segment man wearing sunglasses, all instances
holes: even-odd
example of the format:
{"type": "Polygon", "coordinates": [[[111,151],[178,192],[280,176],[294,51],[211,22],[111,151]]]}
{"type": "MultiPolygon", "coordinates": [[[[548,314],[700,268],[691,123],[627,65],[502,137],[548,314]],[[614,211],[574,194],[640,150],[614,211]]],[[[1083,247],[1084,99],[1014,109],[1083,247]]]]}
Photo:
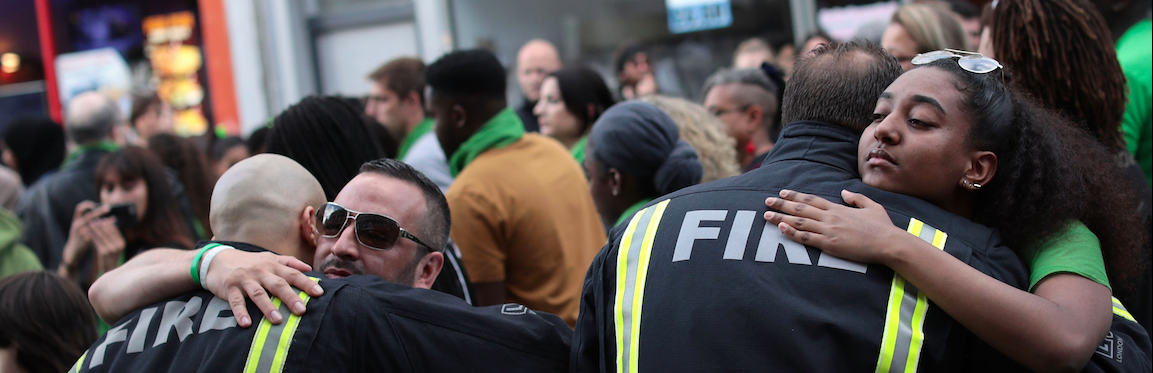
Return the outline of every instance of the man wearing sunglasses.
{"type": "Polygon", "coordinates": [[[155,251],[106,275],[90,294],[93,305],[105,319],[115,319],[127,312],[121,302],[142,307],[123,318],[77,362],[75,372],[200,370],[278,372],[285,369],[307,371],[465,371],[479,366],[502,371],[565,371],[571,331],[560,318],[516,305],[476,308],[448,294],[427,290],[439,271],[444,256],[432,247],[446,246],[449,227],[447,205],[437,186],[405,163],[388,159],[368,162],[332,203],[326,203],[320,185],[305,169],[285,156],[261,155],[237,164],[222,177],[213,193],[212,221],[217,237],[197,252],[155,251]],[[299,257],[314,256],[321,272],[300,273],[311,269],[299,260],[269,254],[252,242],[299,257]],[[255,305],[245,305],[244,294],[248,294],[255,305]],[[269,299],[263,288],[278,297],[269,299]],[[194,291],[200,285],[211,291],[194,291]]]}

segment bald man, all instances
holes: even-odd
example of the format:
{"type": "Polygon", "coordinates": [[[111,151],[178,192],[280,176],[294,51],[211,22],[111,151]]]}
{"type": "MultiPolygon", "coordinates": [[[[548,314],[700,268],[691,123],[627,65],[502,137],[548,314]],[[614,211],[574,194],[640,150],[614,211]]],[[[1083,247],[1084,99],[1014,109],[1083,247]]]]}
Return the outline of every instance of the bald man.
{"type": "MultiPolygon", "coordinates": [[[[360,372],[397,371],[502,371],[565,372],[571,331],[560,318],[516,305],[477,308],[444,293],[426,290],[438,270],[439,252],[422,252],[416,244],[426,240],[441,247],[448,235],[447,218],[428,217],[426,206],[447,208],[437,186],[406,164],[389,158],[369,162],[332,203],[326,203],[320,186],[301,166],[281,156],[263,155],[241,162],[229,170],[214,191],[212,223],[218,236],[207,253],[174,259],[128,264],[100,279],[118,283],[134,280],[134,288],[157,292],[196,288],[193,261],[200,261],[210,291],[190,292],[138,310],[121,319],[80,358],[72,372],[157,371],[306,371],[360,372]],[[314,258],[326,269],[331,258],[345,263],[334,268],[373,276],[334,276],[331,271],[299,273],[309,268],[301,260],[319,242],[314,258]],[[384,215],[408,234],[388,247],[368,247],[366,242],[381,246],[378,230],[384,215]],[[384,282],[391,269],[406,262],[414,252],[418,260],[411,283],[384,282]],[[245,280],[238,286],[226,285],[231,281],[268,268],[250,264],[263,261],[276,263],[272,280],[245,280]],[[356,214],[343,215],[335,236],[321,235],[331,230],[327,220],[338,214],[333,205],[356,214]],[[278,257],[253,244],[255,240],[300,258],[278,257]],[[245,305],[242,293],[248,293],[254,303],[272,306],[261,320],[260,306],[245,305]],[[422,198],[426,192],[440,197],[440,203],[422,198]],[[286,282],[308,290],[281,289],[286,282]],[[268,287],[277,298],[268,299],[261,287],[268,287]],[[250,242],[220,241],[221,236],[250,242]],[[229,302],[212,295],[225,293],[229,302]],[[324,205],[319,215],[314,204],[324,205]],[[428,227],[439,220],[444,226],[428,227]]],[[[105,317],[115,317],[117,297],[124,287],[99,285],[89,294],[96,309],[105,317]]]]}
{"type": "Polygon", "coordinates": [[[539,132],[539,123],[532,111],[540,97],[541,86],[547,75],[563,67],[557,50],[553,44],[543,39],[533,39],[523,45],[518,54],[517,61],[516,75],[524,98],[522,105],[517,108],[516,112],[528,132],[539,132]]]}
{"type": "Polygon", "coordinates": [[[101,93],[90,91],[73,97],[65,109],[65,129],[72,150],[57,173],[42,178],[24,193],[14,211],[24,223],[22,240],[38,257],[44,268],[55,269],[61,264],[64,244],[67,240],[76,205],[85,200],[96,201],[99,197],[95,181],[95,169],[105,155],[116,150],[124,120],[115,103],[101,93]]]}

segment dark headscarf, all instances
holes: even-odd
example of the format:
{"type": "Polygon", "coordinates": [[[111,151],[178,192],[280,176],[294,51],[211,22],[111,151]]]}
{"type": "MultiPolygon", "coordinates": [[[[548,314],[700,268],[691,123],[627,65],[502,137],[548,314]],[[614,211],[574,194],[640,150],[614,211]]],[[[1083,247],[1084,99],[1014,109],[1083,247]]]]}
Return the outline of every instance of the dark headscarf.
{"type": "Polygon", "coordinates": [[[651,180],[657,193],[663,195],[699,183],[703,175],[703,169],[697,153],[688,143],[680,139],[677,126],[669,116],[652,104],[638,101],[628,101],[609,108],[594,125],[590,136],[595,160],[605,166],[602,171],[610,167],[643,180],[651,180]]]}
{"type": "Polygon", "coordinates": [[[58,168],[65,158],[65,134],[62,127],[47,117],[19,117],[9,124],[3,135],[3,141],[15,156],[18,170],[24,184],[29,187],[44,174],[58,168]]]}

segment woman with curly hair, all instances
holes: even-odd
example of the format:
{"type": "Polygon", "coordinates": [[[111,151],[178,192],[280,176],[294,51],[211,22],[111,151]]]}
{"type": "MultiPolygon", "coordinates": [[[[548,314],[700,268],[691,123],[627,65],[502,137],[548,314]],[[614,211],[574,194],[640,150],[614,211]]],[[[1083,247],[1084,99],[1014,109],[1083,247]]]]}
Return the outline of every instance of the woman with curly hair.
{"type": "Polygon", "coordinates": [[[860,194],[842,191],[843,200],[855,208],[834,204],[820,198],[787,191],[765,201],[772,210],[764,216],[790,238],[849,260],[884,264],[898,273],[956,320],[997,349],[1035,371],[1070,371],[1084,368],[1110,329],[1113,314],[1110,287],[1135,273],[1133,256],[1149,236],[1136,211],[1137,200],[1118,168],[1111,165],[1112,155],[1099,142],[1005,85],[999,64],[990,59],[942,51],[908,72],[892,83],[878,99],[873,122],[861,136],[858,167],[865,184],[882,190],[918,197],[956,214],[998,229],[1007,246],[1015,249],[1031,272],[1028,293],[997,281],[892,224],[882,206],[860,194]],[[983,66],[968,64],[981,59],[983,66]]]}

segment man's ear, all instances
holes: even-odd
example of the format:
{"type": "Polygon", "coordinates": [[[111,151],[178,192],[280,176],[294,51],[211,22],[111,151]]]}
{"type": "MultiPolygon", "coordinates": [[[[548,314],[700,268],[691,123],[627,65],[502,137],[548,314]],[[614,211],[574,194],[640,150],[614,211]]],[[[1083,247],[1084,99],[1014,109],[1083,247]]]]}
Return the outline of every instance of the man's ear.
{"type": "Polygon", "coordinates": [[[749,106],[749,107],[745,114],[749,120],[749,126],[748,130],[750,134],[755,132],[758,128],[762,127],[762,125],[765,115],[765,110],[759,105],[754,104],[749,106]]]}
{"type": "Polygon", "coordinates": [[[988,151],[977,151],[971,160],[969,169],[965,172],[964,179],[970,182],[982,185],[986,185],[994,178],[998,165],[998,160],[995,153],[988,151]]]}
{"type": "Polygon", "coordinates": [[[311,252],[301,254],[309,256],[307,260],[301,259],[307,263],[311,263],[320,237],[319,233],[316,229],[316,211],[314,207],[310,206],[306,206],[298,217],[299,227],[299,232],[301,240],[306,243],[305,247],[311,250],[311,252]]]}
{"type": "Polygon", "coordinates": [[[455,128],[459,129],[464,128],[467,124],[467,113],[463,107],[458,104],[454,104],[451,108],[449,113],[450,119],[449,123],[451,123],[455,128]]]}
{"type": "Polygon", "coordinates": [[[422,94],[415,91],[409,91],[403,98],[404,101],[413,105],[420,109],[422,112],[426,110],[425,109],[422,104],[421,98],[422,94]]]}
{"type": "Polygon", "coordinates": [[[430,289],[442,269],[444,261],[444,254],[438,250],[424,255],[418,264],[414,275],[413,288],[419,288],[430,289]]]}

